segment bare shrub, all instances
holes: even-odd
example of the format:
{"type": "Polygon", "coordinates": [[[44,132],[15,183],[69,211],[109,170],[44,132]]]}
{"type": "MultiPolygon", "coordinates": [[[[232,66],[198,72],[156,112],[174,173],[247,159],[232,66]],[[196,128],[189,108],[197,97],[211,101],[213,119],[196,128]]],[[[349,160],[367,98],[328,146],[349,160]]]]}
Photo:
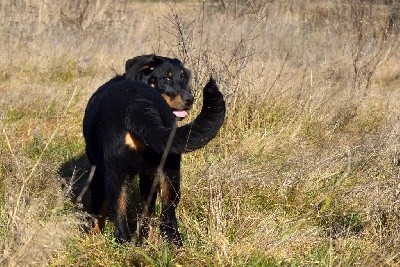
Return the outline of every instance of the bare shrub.
{"type": "Polygon", "coordinates": [[[70,31],[82,34],[83,32],[103,30],[107,31],[110,27],[114,27],[121,24],[125,18],[126,0],[111,1],[105,0],[67,1],[57,1],[39,0],[31,1],[19,0],[17,1],[3,1],[0,4],[0,12],[4,26],[1,30],[7,30],[7,34],[18,34],[18,37],[26,40],[30,40],[40,35],[48,35],[50,30],[52,34],[61,34],[70,31]]]}
{"type": "Polygon", "coordinates": [[[399,34],[394,32],[393,28],[396,18],[393,13],[396,8],[392,2],[382,6],[371,1],[363,1],[353,0],[348,5],[344,4],[337,5],[337,15],[340,22],[340,26],[348,30],[350,34],[349,44],[351,51],[354,87],[358,90],[362,90],[365,97],[370,89],[373,76],[380,65],[390,58],[399,46],[399,34]]]}
{"type": "Polygon", "coordinates": [[[107,0],[100,1],[96,0],[88,0],[84,1],[74,1],[62,2],[64,6],[61,7],[60,14],[61,21],[65,29],[71,28],[79,31],[84,32],[90,29],[98,31],[117,25],[121,25],[125,18],[124,10],[126,10],[126,0],[111,1],[107,0]],[[110,10],[114,11],[111,14],[110,10]]]}

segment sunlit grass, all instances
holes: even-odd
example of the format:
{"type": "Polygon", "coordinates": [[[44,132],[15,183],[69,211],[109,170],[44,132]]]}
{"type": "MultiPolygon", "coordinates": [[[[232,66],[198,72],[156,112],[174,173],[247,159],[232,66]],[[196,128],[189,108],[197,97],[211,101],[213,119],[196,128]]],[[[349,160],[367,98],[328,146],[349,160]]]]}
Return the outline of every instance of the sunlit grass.
{"type": "MultiPolygon", "coordinates": [[[[7,38],[2,40],[0,63],[0,192],[0,263],[12,266],[40,265],[65,266],[349,266],[396,265],[399,261],[398,179],[399,149],[399,49],[398,31],[381,30],[389,15],[385,6],[356,6],[354,1],[336,6],[328,1],[319,1],[266,3],[252,0],[254,5],[237,6],[228,0],[225,8],[219,3],[177,4],[130,2],[125,6],[119,3],[112,8],[106,8],[111,1],[93,1],[82,21],[68,19],[79,15],[83,7],[71,11],[60,1],[66,13],[61,17],[56,7],[37,0],[30,4],[41,9],[41,17],[22,0],[14,7],[0,3],[1,31],[7,38]],[[136,248],[135,239],[127,245],[116,244],[113,236],[114,226],[108,219],[104,235],[87,234],[88,215],[73,203],[79,192],[74,191],[74,186],[85,182],[88,172],[83,154],[85,148],[81,126],[87,100],[99,86],[117,73],[123,73],[125,60],[138,55],[154,53],[181,58],[192,72],[196,101],[189,119],[194,118],[201,106],[201,89],[211,74],[215,77],[226,99],[228,111],[225,123],[216,138],[203,149],[184,155],[182,163],[182,199],[178,209],[178,218],[185,248],[177,249],[164,243],[157,232],[158,218],[154,219],[154,234],[144,246],[136,248]],[[368,23],[364,25],[354,24],[355,15],[368,23]],[[369,13],[356,12],[366,7],[372,8],[369,13]],[[8,24],[13,20],[19,20],[19,24],[8,24]],[[45,15],[55,16],[48,22],[45,15]],[[359,62],[372,62],[363,67],[359,62]]],[[[137,192],[130,202],[134,211],[137,192]]],[[[133,181],[132,190],[138,187],[133,181]]]]}

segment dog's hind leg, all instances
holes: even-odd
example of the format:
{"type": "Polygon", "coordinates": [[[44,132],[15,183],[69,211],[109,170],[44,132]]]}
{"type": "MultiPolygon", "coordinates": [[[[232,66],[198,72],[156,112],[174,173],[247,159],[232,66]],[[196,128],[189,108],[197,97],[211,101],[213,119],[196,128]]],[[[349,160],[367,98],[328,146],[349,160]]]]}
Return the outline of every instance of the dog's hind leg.
{"type": "Polygon", "coordinates": [[[128,225],[127,212],[128,191],[127,186],[127,177],[129,176],[111,167],[119,166],[115,164],[110,165],[112,166],[107,166],[105,173],[106,198],[115,223],[115,232],[114,234],[117,241],[121,243],[131,241],[131,233],[128,225]]]}
{"type": "Polygon", "coordinates": [[[149,235],[150,231],[151,222],[151,218],[154,213],[156,197],[157,197],[156,191],[152,191],[154,192],[152,196],[150,196],[152,189],[153,183],[156,176],[156,172],[155,169],[150,169],[147,171],[141,172],[139,175],[140,179],[139,182],[141,202],[141,211],[139,215],[138,222],[139,226],[138,227],[139,236],[138,245],[142,243],[143,239],[147,239],[149,235]]]}
{"type": "Polygon", "coordinates": [[[166,162],[160,182],[159,188],[162,205],[161,212],[161,218],[160,229],[163,236],[167,241],[172,243],[179,247],[183,245],[181,237],[178,230],[178,226],[176,216],[176,209],[179,203],[180,199],[180,155],[172,155],[170,154],[166,162]]]}
{"type": "Polygon", "coordinates": [[[102,232],[105,224],[106,210],[107,209],[105,201],[104,173],[104,169],[98,166],[95,171],[92,180],[90,184],[91,196],[91,213],[94,214],[95,219],[93,227],[93,232],[98,233],[102,232]]]}

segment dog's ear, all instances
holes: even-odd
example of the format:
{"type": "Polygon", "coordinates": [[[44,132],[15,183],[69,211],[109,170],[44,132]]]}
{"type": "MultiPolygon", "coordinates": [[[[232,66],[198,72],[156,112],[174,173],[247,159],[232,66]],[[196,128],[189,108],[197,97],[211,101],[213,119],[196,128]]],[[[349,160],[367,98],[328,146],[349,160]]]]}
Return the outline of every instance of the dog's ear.
{"type": "Polygon", "coordinates": [[[141,80],[142,75],[149,75],[154,69],[155,68],[164,62],[162,58],[153,54],[151,55],[146,55],[135,57],[126,61],[125,67],[125,71],[126,73],[125,77],[134,80],[141,80]]]}

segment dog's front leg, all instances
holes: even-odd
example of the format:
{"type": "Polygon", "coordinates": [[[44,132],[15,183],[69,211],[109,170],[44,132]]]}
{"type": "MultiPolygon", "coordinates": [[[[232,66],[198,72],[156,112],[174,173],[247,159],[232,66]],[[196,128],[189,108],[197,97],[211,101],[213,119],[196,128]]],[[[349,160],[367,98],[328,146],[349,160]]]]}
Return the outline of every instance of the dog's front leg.
{"type": "Polygon", "coordinates": [[[160,186],[159,186],[162,205],[161,212],[161,218],[160,229],[163,236],[167,241],[174,244],[179,247],[183,245],[181,237],[179,233],[178,228],[176,216],[176,209],[180,200],[180,154],[178,161],[172,160],[172,164],[169,164],[171,159],[167,160],[163,175],[160,180],[160,186]]]}

